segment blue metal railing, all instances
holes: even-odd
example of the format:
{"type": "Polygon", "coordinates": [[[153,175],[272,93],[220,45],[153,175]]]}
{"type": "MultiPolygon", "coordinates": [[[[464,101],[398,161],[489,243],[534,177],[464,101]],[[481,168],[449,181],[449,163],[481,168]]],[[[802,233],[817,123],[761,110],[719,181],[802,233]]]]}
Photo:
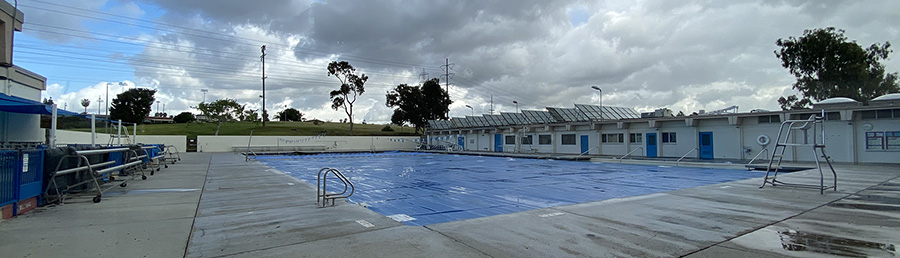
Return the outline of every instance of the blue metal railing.
{"type": "Polygon", "coordinates": [[[39,198],[42,192],[43,166],[43,150],[0,150],[0,206],[11,204],[20,201],[37,196],[39,198]]]}
{"type": "Polygon", "coordinates": [[[18,151],[14,150],[0,150],[0,206],[4,206],[16,202],[18,199],[18,189],[16,168],[19,163],[18,158],[18,151]]]}

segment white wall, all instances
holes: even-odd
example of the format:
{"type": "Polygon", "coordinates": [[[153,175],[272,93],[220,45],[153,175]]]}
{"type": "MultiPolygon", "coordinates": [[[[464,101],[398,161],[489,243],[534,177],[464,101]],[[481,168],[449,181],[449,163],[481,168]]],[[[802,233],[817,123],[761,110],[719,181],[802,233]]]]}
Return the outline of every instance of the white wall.
{"type": "MultiPolygon", "coordinates": [[[[313,149],[325,148],[329,151],[376,151],[399,150],[414,150],[418,144],[413,141],[420,138],[416,136],[326,136],[322,137],[306,136],[253,136],[251,141],[249,142],[251,147],[289,146],[294,147],[304,146],[313,149]]],[[[198,152],[230,152],[235,151],[235,147],[239,148],[248,146],[248,140],[251,140],[249,136],[198,136],[198,152]]]]}
{"type": "MultiPolygon", "coordinates": [[[[172,145],[176,147],[179,152],[186,152],[186,136],[182,135],[142,135],[138,134],[134,141],[138,143],[153,144],[159,144],[172,145]]],[[[65,130],[57,130],[57,144],[91,144],[91,133],[65,130]]],[[[111,137],[111,134],[96,133],[95,144],[106,145],[111,137]]],[[[123,138],[123,144],[125,144],[125,139],[123,138]]]]}

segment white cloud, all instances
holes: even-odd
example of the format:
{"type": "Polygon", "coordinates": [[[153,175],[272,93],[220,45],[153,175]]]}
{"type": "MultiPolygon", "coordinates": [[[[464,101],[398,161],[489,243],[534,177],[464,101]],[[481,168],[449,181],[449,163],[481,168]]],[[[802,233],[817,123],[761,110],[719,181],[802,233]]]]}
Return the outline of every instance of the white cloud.
{"type": "MultiPolygon", "coordinates": [[[[453,63],[451,116],[471,115],[470,104],[476,114],[487,113],[493,96],[496,111],[514,112],[513,100],[520,102],[519,109],[541,109],[545,106],[571,107],[573,103],[599,103],[599,95],[588,87],[595,84],[603,89],[603,105],[628,106],[644,111],[665,107],[688,113],[701,109],[712,110],[737,105],[743,110],[778,108],[776,98],[790,92],[793,79],[774,56],[775,39],[801,35],[804,29],[834,26],[847,30],[847,36],[866,46],[875,42],[895,41],[900,37],[900,27],[892,21],[900,14],[900,2],[863,1],[843,2],[797,1],[740,1],[736,2],[674,1],[602,2],[580,1],[414,2],[402,1],[283,1],[266,5],[245,1],[195,1],[151,0],[166,13],[159,21],[191,27],[137,37],[153,41],[133,62],[151,65],[134,66],[136,81],[159,88],[159,99],[168,103],[169,114],[187,110],[204,99],[200,89],[209,89],[206,99],[232,98],[253,108],[259,108],[261,89],[260,45],[267,44],[266,71],[267,105],[272,114],[288,106],[297,108],[308,117],[337,121],[347,115],[331,109],[327,93],[337,87],[337,80],[327,76],[327,62],[345,59],[371,77],[366,92],[357,103],[356,121],[388,123],[392,111],[384,105],[384,93],[400,83],[417,84],[423,66],[432,77],[438,77],[445,57],[453,63]]],[[[886,61],[888,72],[900,69],[897,58],[886,61]]],[[[121,8],[138,12],[133,5],[123,4],[121,8]]],[[[84,96],[97,93],[90,86],[84,96]]]]}

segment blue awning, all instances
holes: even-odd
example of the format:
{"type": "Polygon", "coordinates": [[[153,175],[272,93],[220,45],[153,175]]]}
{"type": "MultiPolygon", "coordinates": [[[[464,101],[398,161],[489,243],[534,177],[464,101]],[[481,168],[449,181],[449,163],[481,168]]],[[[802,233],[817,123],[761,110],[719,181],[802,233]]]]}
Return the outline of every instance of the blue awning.
{"type": "MultiPolygon", "coordinates": [[[[0,111],[16,113],[38,114],[51,115],[52,113],[52,106],[43,104],[43,103],[0,93],[0,111]]],[[[57,109],[57,115],[78,116],[79,114],[77,113],[60,109],[57,109]]]]}

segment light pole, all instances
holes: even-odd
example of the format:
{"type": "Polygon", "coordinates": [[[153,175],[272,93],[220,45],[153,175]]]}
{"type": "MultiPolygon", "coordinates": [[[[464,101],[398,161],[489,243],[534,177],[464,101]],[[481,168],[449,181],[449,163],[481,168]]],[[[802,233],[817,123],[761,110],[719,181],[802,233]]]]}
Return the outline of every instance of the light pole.
{"type": "Polygon", "coordinates": [[[469,105],[465,105],[465,107],[469,108],[471,111],[472,116],[474,116],[474,109],[473,107],[469,105]]]}
{"type": "Polygon", "coordinates": [[[514,100],[513,103],[515,104],[516,108],[516,113],[520,112],[519,111],[518,106],[518,102],[514,100]]]}
{"type": "Polygon", "coordinates": [[[101,111],[103,100],[101,96],[98,96],[98,110],[97,115],[99,116],[101,111]]]}
{"type": "Polygon", "coordinates": [[[201,89],[201,91],[203,95],[203,102],[201,103],[205,103],[206,98],[205,100],[206,93],[208,92],[208,89],[201,89]]]}
{"type": "Polygon", "coordinates": [[[603,119],[602,114],[603,109],[602,104],[602,89],[600,87],[596,86],[591,86],[592,89],[599,91],[600,95],[600,114],[601,118],[600,116],[601,121],[603,119]]]}
{"type": "Polygon", "coordinates": [[[159,107],[160,101],[156,101],[157,107],[156,109],[157,113],[160,113],[160,111],[159,107]]]}

